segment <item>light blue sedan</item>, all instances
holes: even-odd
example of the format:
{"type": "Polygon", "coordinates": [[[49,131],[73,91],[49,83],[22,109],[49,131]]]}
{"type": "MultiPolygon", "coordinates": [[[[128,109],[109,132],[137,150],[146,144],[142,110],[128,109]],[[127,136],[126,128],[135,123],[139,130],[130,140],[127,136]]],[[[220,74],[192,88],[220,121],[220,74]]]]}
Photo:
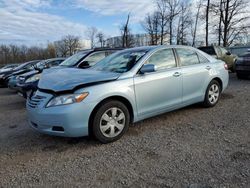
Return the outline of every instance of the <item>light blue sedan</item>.
{"type": "Polygon", "coordinates": [[[102,60],[90,69],[68,68],[44,71],[41,78],[38,86],[39,90],[30,97],[27,101],[27,108],[30,124],[34,129],[42,133],[59,136],[74,137],[86,136],[92,134],[103,143],[108,143],[119,139],[128,129],[130,124],[154,116],[186,106],[196,103],[203,103],[205,107],[211,107],[216,105],[219,99],[221,94],[227,86],[229,77],[227,67],[225,63],[210,56],[195,48],[183,46],[153,46],[128,49],[115,53],[102,60]]]}

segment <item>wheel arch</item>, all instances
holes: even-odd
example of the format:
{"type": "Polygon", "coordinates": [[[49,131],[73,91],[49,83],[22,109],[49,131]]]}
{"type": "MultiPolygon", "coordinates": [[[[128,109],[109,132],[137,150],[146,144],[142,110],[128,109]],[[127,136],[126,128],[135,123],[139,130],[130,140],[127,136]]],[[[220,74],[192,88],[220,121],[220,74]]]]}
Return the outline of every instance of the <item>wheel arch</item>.
{"type": "Polygon", "coordinates": [[[111,100],[116,100],[121,102],[128,108],[130,116],[130,123],[132,123],[134,119],[134,110],[132,105],[130,101],[126,98],[122,96],[116,95],[112,96],[107,97],[99,102],[94,108],[91,113],[88,124],[89,130],[89,135],[92,135],[92,128],[91,124],[92,126],[94,116],[100,106],[104,103],[111,100]]]}
{"type": "Polygon", "coordinates": [[[214,80],[215,80],[220,84],[221,90],[222,92],[223,88],[223,84],[222,80],[218,77],[214,77],[216,78],[213,78],[210,82],[214,80]]]}

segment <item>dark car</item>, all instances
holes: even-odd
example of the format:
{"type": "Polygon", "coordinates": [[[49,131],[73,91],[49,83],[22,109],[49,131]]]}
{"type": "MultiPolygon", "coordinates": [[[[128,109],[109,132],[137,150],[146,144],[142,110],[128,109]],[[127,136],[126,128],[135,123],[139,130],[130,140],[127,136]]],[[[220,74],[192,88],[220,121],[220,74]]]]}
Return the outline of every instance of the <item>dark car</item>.
{"type": "Polygon", "coordinates": [[[236,62],[235,68],[237,76],[240,79],[244,79],[249,78],[250,74],[250,52],[247,52],[243,54],[239,56],[239,57],[236,62]]]}
{"type": "Polygon", "coordinates": [[[60,65],[65,59],[66,58],[51,58],[53,59],[49,59],[38,62],[34,67],[34,70],[31,71],[23,74],[16,77],[16,82],[15,80],[11,81],[10,79],[8,86],[9,88],[17,90],[22,96],[26,97],[26,92],[30,90],[33,90],[34,87],[35,89],[37,85],[41,74],[44,69],[46,69],[60,65]]]}
{"type": "Polygon", "coordinates": [[[40,61],[42,60],[33,60],[35,61],[30,61],[22,64],[15,68],[11,70],[3,72],[0,73],[0,85],[6,87],[7,87],[8,83],[9,80],[11,76],[19,75],[24,73],[27,72],[28,72],[34,69],[34,65],[40,61]]]}
{"type": "MultiPolygon", "coordinates": [[[[94,48],[96,49],[87,50],[83,50],[71,56],[61,63],[59,67],[52,68],[51,72],[54,69],[62,68],[73,67],[84,69],[88,68],[94,65],[99,61],[111,54],[119,50],[122,50],[119,48],[94,48]]],[[[41,75],[41,73],[37,73],[31,76],[19,77],[20,81],[17,85],[19,88],[19,94],[26,98],[26,97],[32,93],[32,92],[37,90],[37,86],[41,75]]]]}

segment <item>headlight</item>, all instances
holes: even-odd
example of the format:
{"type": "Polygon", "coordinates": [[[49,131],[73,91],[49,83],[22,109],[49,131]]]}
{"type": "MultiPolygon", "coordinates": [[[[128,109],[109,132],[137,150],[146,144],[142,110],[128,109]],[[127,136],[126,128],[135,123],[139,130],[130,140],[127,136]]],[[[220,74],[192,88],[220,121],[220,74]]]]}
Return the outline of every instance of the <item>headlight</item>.
{"type": "Polygon", "coordinates": [[[37,74],[27,79],[25,82],[26,83],[34,82],[39,80],[41,76],[41,74],[37,74]]]}
{"type": "Polygon", "coordinates": [[[72,104],[74,103],[78,103],[82,101],[87,97],[89,93],[85,92],[86,93],[78,94],[72,94],[59,96],[54,98],[50,100],[48,104],[47,103],[46,107],[50,107],[62,105],[72,104]]]}

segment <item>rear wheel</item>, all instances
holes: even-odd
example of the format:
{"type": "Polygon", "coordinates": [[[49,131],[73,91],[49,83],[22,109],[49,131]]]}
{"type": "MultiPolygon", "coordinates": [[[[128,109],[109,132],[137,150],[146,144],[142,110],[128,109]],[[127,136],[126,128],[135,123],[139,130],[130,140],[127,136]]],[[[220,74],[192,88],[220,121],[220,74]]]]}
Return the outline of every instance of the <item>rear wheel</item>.
{"type": "Polygon", "coordinates": [[[203,104],[206,107],[212,107],[216,105],[217,104],[220,97],[221,91],[221,86],[218,81],[214,80],[212,80],[208,86],[206,91],[205,98],[203,104]]]}
{"type": "Polygon", "coordinates": [[[130,115],[128,110],[126,106],[122,103],[118,101],[112,100],[106,102],[102,104],[93,117],[94,117],[92,126],[93,133],[96,139],[103,143],[109,143],[117,140],[122,137],[124,133],[128,130],[130,119],[130,115]]]}

